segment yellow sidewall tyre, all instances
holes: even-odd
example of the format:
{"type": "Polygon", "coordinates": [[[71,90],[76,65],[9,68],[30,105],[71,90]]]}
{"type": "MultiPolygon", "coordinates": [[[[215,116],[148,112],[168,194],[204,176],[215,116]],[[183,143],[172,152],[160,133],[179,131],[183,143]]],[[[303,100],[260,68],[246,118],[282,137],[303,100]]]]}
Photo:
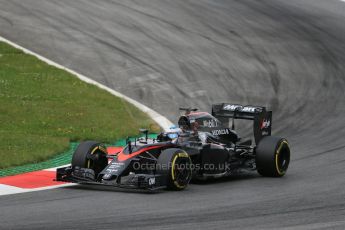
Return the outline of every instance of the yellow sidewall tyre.
{"type": "Polygon", "coordinates": [[[270,177],[281,177],[285,175],[287,171],[290,161],[290,148],[288,143],[286,139],[278,137],[271,136],[267,136],[262,139],[259,143],[255,150],[256,156],[256,164],[258,173],[263,176],[270,177]]]}
{"type": "Polygon", "coordinates": [[[159,157],[157,162],[158,166],[157,169],[157,173],[165,176],[166,180],[167,188],[171,190],[181,190],[185,189],[188,185],[191,179],[192,175],[192,171],[191,166],[192,166],[192,162],[188,154],[184,151],[176,148],[167,149],[162,152],[159,157]]]}
{"type": "Polygon", "coordinates": [[[73,168],[77,167],[93,169],[96,175],[102,171],[107,165],[108,161],[106,157],[107,153],[106,149],[101,143],[94,141],[86,141],[80,143],[74,153],[72,157],[72,161],[71,163],[73,168]]]}

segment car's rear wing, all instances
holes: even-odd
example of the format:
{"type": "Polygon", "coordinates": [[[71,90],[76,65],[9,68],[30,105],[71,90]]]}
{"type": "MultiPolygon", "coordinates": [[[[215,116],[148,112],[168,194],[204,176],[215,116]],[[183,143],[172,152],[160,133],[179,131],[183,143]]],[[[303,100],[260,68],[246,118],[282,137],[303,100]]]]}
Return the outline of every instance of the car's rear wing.
{"type": "MultiPolygon", "coordinates": [[[[219,104],[212,104],[212,115],[218,118],[230,118],[235,119],[254,120],[253,124],[254,138],[257,145],[261,139],[265,136],[271,136],[272,118],[272,111],[267,111],[265,107],[259,106],[253,106],[249,105],[243,106],[243,105],[224,103],[219,104]]],[[[232,125],[234,126],[234,121],[232,125]]]]}

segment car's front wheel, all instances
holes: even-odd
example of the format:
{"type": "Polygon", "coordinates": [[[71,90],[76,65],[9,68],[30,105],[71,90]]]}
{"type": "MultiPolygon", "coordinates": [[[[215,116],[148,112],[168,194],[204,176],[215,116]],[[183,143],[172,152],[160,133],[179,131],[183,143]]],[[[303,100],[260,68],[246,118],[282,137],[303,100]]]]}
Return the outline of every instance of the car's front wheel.
{"type": "Polygon", "coordinates": [[[176,148],[167,149],[162,152],[159,157],[157,163],[157,169],[156,173],[160,174],[166,177],[167,188],[173,190],[181,190],[185,189],[188,185],[191,179],[192,175],[192,163],[191,159],[188,154],[184,151],[176,148]]]}
{"type": "Polygon", "coordinates": [[[86,141],[80,143],[73,155],[71,164],[74,169],[76,167],[83,168],[93,169],[96,176],[107,166],[108,162],[107,157],[106,158],[107,154],[105,147],[102,146],[101,143],[94,141],[86,141]]]}

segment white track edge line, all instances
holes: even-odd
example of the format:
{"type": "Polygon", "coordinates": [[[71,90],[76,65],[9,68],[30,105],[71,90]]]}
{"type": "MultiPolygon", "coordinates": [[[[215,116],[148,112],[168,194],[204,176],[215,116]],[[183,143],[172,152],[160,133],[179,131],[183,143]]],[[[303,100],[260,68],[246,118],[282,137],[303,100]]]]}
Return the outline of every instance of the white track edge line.
{"type": "Polygon", "coordinates": [[[23,52],[34,56],[50,65],[51,65],[57,68],[62,69],[74,75],[79,79],[85,82],[96,86],[112,94],[113,95],[123,99],[135,106],[143,112],[145,113],[159,125],[159,126],[166,131],[174,124],[165,117],[160,114],[137,101],[131,98],[126,96],[121,93],[110,88],[90,78],[78,73],[73,70],[63,66],[55,62],[36,53],[17,44],[1,36],[0,35],[0,40],[13,46],[18,49],[22,50],[23,52]]]}
{"type": "Polygon", "coordinates": [[[15,194],[31,192],[41,191],[53,189],[64,187],[67,187],[76,186],[77,184],[66,183],[66,184],[57,185],[41,187],[41,188],[28,189],[18,188],[14,186],[4,185],[1,186],[1,183],[0,186],[0,196],[10,195],[15,194]]]}

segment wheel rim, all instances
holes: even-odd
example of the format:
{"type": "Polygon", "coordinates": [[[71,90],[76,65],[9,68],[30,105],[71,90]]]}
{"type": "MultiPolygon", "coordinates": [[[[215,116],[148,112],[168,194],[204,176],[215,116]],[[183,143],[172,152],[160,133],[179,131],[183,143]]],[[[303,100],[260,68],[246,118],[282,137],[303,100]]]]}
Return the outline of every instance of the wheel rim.
{"type": "Polygon", "coordinates": [[[172,164],[172,179],[177,188],[183,188],[187,186],[191,178],[191,161],[187,153],[179,153],[179,154],[175,156],[173,161],[172,164]]]}
{"type": "MultiPolygon", "coordinates": [[[[106,149],[101,146],[97,146],[89,154],[94,156],[98,155],[97,164],[94,160],[90,159],[87,160],[86,167],[94,170],[96,174],[97,174],[103,170],[103,165],[100,165],[101,161],[101,159],[100,159],[102,154],[106,154],[106,149]]],[[[106,161],[105,166],[107,163],[106,161]]]]}
{"type": "Polygon", "coordinates": [[[280,176],[284,175],[288,167],[290,159],[290,151],[289,147],[288,142],[284,140],[284,141],[281,142],[276,152],[275,158],[276,166],[277,171],[280,176]]]}

